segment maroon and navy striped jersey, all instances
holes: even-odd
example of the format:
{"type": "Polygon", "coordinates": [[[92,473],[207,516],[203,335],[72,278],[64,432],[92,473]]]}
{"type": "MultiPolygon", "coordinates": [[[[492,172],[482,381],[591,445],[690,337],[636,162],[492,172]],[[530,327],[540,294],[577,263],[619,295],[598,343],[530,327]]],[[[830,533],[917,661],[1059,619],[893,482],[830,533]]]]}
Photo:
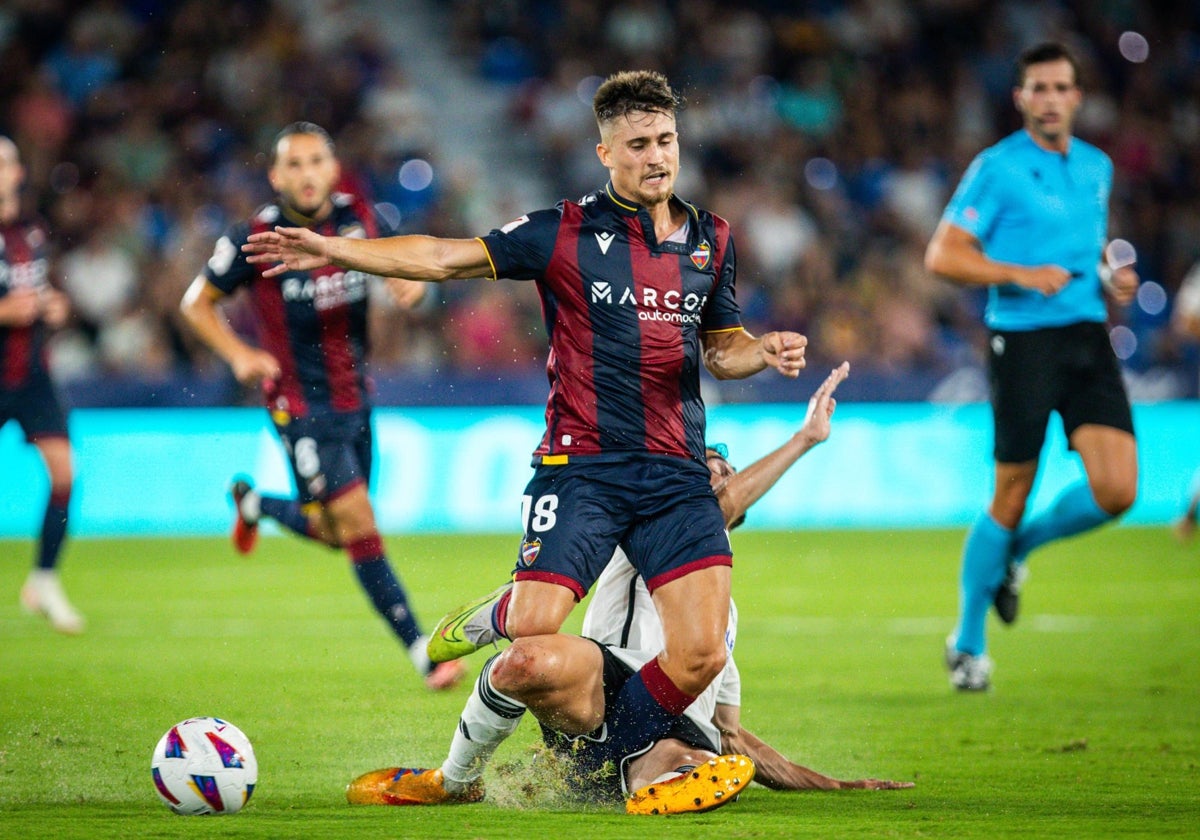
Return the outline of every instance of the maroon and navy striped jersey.
{"type": "MultiPolygon", "coordinates": [[[[319,407],[352,412],[369,405],[365,373],[369,287],[369,275],[332,266],[310,271],[290,271],[271,278],[261,276],[267,266],[248,264],[241,248],[250,234],[273,229],[276,224],[296,224],[276,202],[261,207],[250,220],[233,226],[219,239],[203,273],[207,280],[228,295],[245,285],[259,331],[258,344],[278,360],[282,376],[264,395],[268,409],[302,417],[319,407]]],[[[322,235],[373,238],[394,232],[369,203],[345,193],[334,193],[331,216],[311,227],[322,235]]]]}
{"type": "MultiPolygon", "coordinates": [[[[0,224],[0,299],[16,289],[30,289],[42,293],[49,288],[48,241],[45,227],[38,220],[19,219],[11,224],[0,224]]],[[[47,330],[43,322],[39,319],[29,326],[0,326],[0,389],[14,390],[27,384],[36,376],[46,376],[45,342],[47,330]]]]}
{"type": "Polygon", "coordinates": [[[546,432],[534,455],[534,463],[555,464],[577,456],[611,459],[648,454],[688,458],[704,463],[705,409],[700,392],[701,333],[742,329],[735,294],[735,255],[727,221],[682,201],[688,219],[686,241],[657,242],[648,211],[618,196],[609,185],[576,202],[562,201],[552,209],[533,212],[481,238],[497,278],[537,281],[550,347],[547,367],[550,389],[546,411],[546,432]]]}

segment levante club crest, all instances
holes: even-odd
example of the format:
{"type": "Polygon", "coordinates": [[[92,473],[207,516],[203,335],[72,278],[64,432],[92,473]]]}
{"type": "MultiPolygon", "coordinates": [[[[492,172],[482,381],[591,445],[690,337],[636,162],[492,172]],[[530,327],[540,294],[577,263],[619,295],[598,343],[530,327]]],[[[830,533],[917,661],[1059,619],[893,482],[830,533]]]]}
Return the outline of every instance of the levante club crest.
{"type": "Polygon", "coordinates": [[[691,260],[698,270],[704,270],[708,266],[711,256],[711,250],[708,242],[702,242],[690,255],[691,260]]]}
{"type": "Polygon", "coordinates": [[[534,538],[534,539],[523,542],[520,552],[520,559],[522,564],[527,567],[532,566],[536,560],[540,552],[542,544],[540,538],[534,538]]]}

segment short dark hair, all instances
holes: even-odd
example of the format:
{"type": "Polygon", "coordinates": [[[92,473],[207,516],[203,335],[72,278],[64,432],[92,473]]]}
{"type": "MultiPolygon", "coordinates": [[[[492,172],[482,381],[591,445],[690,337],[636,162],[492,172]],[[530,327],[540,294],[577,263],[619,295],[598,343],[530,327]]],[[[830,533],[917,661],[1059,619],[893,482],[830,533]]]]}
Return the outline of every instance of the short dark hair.
{"type": "Polygon", "coordinates": [[[1027,69],[1032,65],[1062,60],[1068,61],[1072,67],[1076,86],[1080,86],[1081,80],[1080,64],[1073,52],[1060,42],[1042,42],[1024,50],[1017,59],[1015,75],[1015,85],[1020,88],[1024,85],[1027,69]]]}
{"type": "Polygon", "coordinates": [[[620,71],[608,77],[597,90],[593,100],[593,110],[598,124],[602,126],[606,123],[632,112],[660,113],[674,115],[684,104],[684,98],[672,88],[664,75],[654,70],[620,71]]]}
{"type": "Polygon", "coordinates": [[[275,137],[272,143],[270,153],[270,166],[276,162],[279,144],[286,138],[296,135],[314,135],[320,137],[325,143],[332,154],[335,150],[334,143],[328,132],[322,127],[315,123],[306,121],[296,121],[283,128],[275,137]]]}

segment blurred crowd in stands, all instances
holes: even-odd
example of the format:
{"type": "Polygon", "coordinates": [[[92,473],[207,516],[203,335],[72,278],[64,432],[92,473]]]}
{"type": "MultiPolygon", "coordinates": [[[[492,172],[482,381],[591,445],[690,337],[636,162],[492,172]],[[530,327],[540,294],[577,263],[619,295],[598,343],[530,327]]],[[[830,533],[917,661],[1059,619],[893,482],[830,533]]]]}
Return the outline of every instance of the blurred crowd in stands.
{"type": "MultiPolygon", "coordinates": [[[[1135,382],[1135,399],[1196,394],[1194,352],[1167,329],[1173,296],[1200,253],[1200,11],[1196,3],[902,0],[616,0],[457,0],[424,6],[438,26],[427,35],[491,97],[502,97],[507,125],[495,127],[480,142],[533,146],[531,177],[543,186],[546,201],[578,197],[603,183],[589,98],[602,77],[619,68],[662,69],[688,99],[680,120],[684,151],[679,194],[730,219],[738,242],[739,295],[748,329],[795,328],[807,333],[815,370],[849,358],[855,371],[922,382],[925,397],[981,399],[980,366],[982,297],[929,276],[922,266],[923,249],[962,170],[976,152],[1020,126],[1011,99],[1012,61],[1022,47],[1046,38],[1062,38],[1084,59],[1085,104],[1076,133],[1107,151],[1117,165],[1111,231],[1137,246],[1143,289],[1134,306],[1112,313],[1114,345],[1135,382]]],[[[365,4],[348,0],[8,0],[0,11],[0,131],[16,140],[30,173],[26,200],[49,221],[57,249],[57,275],[75,303],[76,319],[54,344],[54,371],[64,383],[222,378],[221,368],[188,337],[177,316],[177,303],[222,230],[269,198],[265,154],[277,129],[298,118],[323,124],[336,138],[348,189],[366,192],[396,216],[403,231],[475,236],[534,206],[511,207],[488,188],[489,172],[439,160],[438,104],[423,91],[422,74],[437,69],[412,66],[365,4]]],[[[546,341],[532,284],[451,283],[415,312],[400,312],[381,299],[374,349],[377,378],[538,376],[546,341]]],[[[408,3],[396,2],[387,24],[404,28],[408,3]]]]}

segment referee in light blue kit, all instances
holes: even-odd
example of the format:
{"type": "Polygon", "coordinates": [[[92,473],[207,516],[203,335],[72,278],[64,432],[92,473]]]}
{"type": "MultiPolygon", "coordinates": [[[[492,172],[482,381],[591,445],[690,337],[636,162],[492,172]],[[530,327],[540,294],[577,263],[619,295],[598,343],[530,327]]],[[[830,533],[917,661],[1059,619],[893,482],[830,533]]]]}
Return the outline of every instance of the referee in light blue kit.
{"type": "Polygon", "coordinates": [[[961,284],[989,286],[985,321],[991,332],[989,365],[995,437],[995,487],[991,505],[968,531],[962,555],[960,615],[956,629],[946,642],[946,662],[954,688],[980,692],[990,687],[992,664],[986,653],[985,618],[992,604],[1005,624],[1014,622],[1027,554],[1045,543],[1092,529],[1118,517],[1134,503],[1137,485],[1137,456],[1130,406],[1107,334],[1105,292],[1120,306],[1131,301],[1139,280],[1131,265],[1112,268],[1101,262],[1106,240],[1113,167],[1107,154],[1071,135],[1072,121],[1082,101],[1077,60],[1059,43],[1043,43],[1027,50],[1018,58],[1013,100],[1023,119],[1023,128],[980,153],[968,168],[928,246],[924,262],[929,270],[961,284]],[[1069,445],[1081,458],[1087,479],[1064,489],[1047,511],[1033,518],[1024,518],[1050,414],[1059,413],[1069,445]]]}

